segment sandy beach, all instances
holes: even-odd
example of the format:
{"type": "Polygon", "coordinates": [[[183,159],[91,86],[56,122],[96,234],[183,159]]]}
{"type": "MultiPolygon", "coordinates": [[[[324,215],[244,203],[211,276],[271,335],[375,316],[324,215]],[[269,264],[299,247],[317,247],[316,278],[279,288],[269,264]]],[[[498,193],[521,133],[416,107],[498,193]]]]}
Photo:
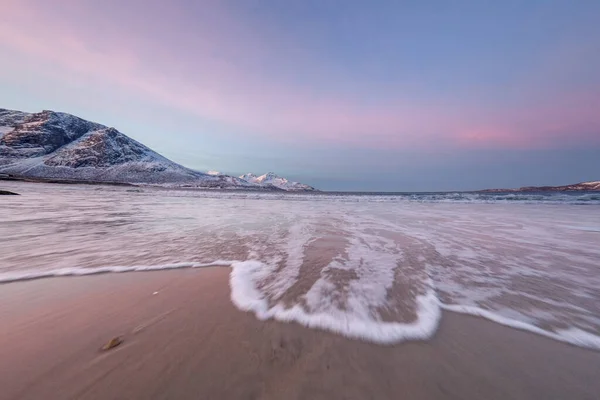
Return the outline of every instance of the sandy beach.
{"type": "Polygon", "coordinates": [[[150,1],[0,0],[0,95],[0,400],[446,400],[600,400],[600,22],[600,1],[453,2],[359,1],[150,1]]]}
{"type": "Polygon", "coordinates": [[[230,301],[228,283],[228,267],[43,279],[2,285],[0,292],[0,399],[363,399],[597,399],[600,392],[600,353],[580,348],[496,324],[483,319],[444,312],[439,332],[428,342],[411,342],[388,346],[375,345],[292,324],[257,320],[254,315],[237,310],[230,301]],[[121,336],[125,342],[112,350],[102,351],[102,346],[114,336],[121,336]]]}

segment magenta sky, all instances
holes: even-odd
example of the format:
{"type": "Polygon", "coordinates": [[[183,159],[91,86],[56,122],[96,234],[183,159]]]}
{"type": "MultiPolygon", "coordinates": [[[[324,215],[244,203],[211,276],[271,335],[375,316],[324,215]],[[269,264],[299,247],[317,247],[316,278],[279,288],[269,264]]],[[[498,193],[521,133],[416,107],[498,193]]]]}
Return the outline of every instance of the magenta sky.
{"type": "Polygon", "coordinates": [[[0,107],[37,111],[43,108],[69,112],[116,127],[186,166],[234,173],[270,169],[331,189],[410,190],[466,189],[486,185],[554,184],[573,179],[600,179],[600,162],[594,163],[594,153],[600,160],[600,125],[600,29],[594,16],[600,15],[600,2],[506,2],[485,7],[474,1],[450,6],[445,2],[418,3],[333,1],[284,2],[276,1],[190,1],[2,0],[0,18],[0,107]],[[554,153],[565,156],[558,175],[546,166],[554,153]],[[378,185],[365,187],[373,169],[389,176],[378,185]],[[522,175],[501,164],[509,162],[527,169],[522,175]],[[489,178],[464,174],[479,167],[489,178]]]}

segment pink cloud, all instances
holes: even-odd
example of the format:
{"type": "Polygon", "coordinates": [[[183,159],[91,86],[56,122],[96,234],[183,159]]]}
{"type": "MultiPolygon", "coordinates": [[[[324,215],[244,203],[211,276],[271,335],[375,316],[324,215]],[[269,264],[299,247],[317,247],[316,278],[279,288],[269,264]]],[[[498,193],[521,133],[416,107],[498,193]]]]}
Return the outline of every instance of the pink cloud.
{"type": "Polygon", "coordinates": [[[586,92],[572,93],[563,93],[559,96],[538,101],[535,105],[526,108],[522,107],[491,113],[480,110],[474,113],[477,117],[469,122],[453,128],[457,139],[463,146],[476,147],[487,144],[499,147],[518,148],[537,148],[566,147],[575,146],[582,143],[595,144],[600,144],[600,116],[597,110],[600,110],[600,92],[590,90],[586,92]]]}
{"type": "MultiPolygon", "coordinates": [[[[468,101],[454,105],[412,101],[406,94],[377,107],[366,107],[360,98],[341,97],[327,86],[318,91],[271,77],[260,67],[276,58],[267,42],[219,2],[203,2],[204,17],[199,21],[186,15],[187,11],[167,2],[129,2],[125,5],[111,1],[105,2],[67,0],[51,4],[37,0],[7,0],[0,15],[0,47],[9,48],[35,60],[41,71],[50,65],[61,71],[56,79],[79,80],[87,84],[115,85],[142,98],[245,129],[251,132],[293,142],[314,141],[381,147],[447,146],[476,147],[496,146],[513,148],[544,147],[576,141],[599,142],[600,123],[598,93],[577,93],[528,108],[493,110],[468,101]]],[[[310,58],[297,68],[318,68],[310,58]]]]}

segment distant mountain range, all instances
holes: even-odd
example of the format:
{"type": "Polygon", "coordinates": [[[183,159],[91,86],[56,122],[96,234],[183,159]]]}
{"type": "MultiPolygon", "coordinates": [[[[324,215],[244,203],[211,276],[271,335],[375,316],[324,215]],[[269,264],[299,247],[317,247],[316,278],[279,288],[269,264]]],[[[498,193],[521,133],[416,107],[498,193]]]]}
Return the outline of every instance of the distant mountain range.
{"type": "Polygon", "coordinates": [[[251,173],[248,173],[241,176],[239,178],[251,183],[267,187],[274,186],[283,190],[290,191],[311,191],[315,190],[314,188],[305,184],[290,181],[275,174],[271,172],[260,176],[257,176],[251,173]]]}
{"type": "Polygon", "coordinates": [[[480,191],[482,192],[529,192],[558,191],[600,191],[600,181],[592,181],[590,182],[582,182],[580,183],[562,186],[552,186],[530,187],[524,187],[516,189],[490,189],[480,191]]]}
{"type": "Polygon", "coordinates": [[[166,158],[115,129],[79,118],[70,114],[45,110],[39,113],[29,113],[4,109],[0,109],[0,175],[41,180],[82,182],[145,184],[173,187],[222,188],[257,190],[311,191],[316,189],[296,182],[290,182],[271,173],[256,178],[247,179],[220,174],[214,171],[204,173],[187,168],[166,158]]]}

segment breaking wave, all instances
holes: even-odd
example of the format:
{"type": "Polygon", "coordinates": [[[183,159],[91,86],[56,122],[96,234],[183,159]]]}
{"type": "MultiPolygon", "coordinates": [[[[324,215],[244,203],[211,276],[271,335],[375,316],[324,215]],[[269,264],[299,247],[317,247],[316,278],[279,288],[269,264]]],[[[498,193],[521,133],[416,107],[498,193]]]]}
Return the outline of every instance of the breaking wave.
{"type": "Polygon", "coordinates": [[[357,193],[329,192],[301,193],[271,193],[232,191],[180,191],[172,191],[181,197],[189,196],[207,198],[246,199],[251,200],[266,200],[307,201],[314,202],[318,201],[352,203],[399,203],[412,202],[421,203],[502,204],[516,203],[521,204],[553,204],[558,205],[562,204],[579,205],[600,205],[600,194],[596,192],[463,192],[431,193],[357,193]]]}

